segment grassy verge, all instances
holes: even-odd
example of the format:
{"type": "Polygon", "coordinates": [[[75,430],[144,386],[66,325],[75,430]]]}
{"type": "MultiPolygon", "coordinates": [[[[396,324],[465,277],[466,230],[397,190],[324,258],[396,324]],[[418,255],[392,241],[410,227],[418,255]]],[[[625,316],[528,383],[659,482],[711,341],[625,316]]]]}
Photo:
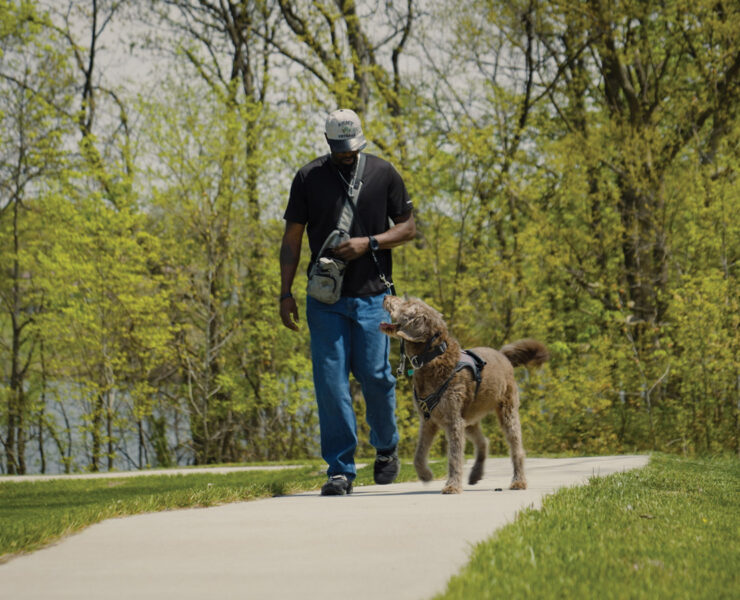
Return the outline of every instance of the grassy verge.
{"type": "MultiPolygon", "coordinates": [[[[319,488],[325,481],[324,467],[317,464],[308,467],[273,471],[246,471],[222,474],[153,475],[115,479],[63,479],[33,482],[0,482],[0,563],[16,553],[32,551],[95,523],[110,518],[149,512],[192,507],[202,507],[294,493],[319,488]]],[[[370,466],[360,469],[355,485],[372,484],[372,461],[370,466]]],[[[398,481],[416,480],[416,474],[412,466],[404,463],[398,481]]],[[[431,467],[440,478],[446,470],[446,464],[439,463],[431,467]]]]}
{"type": "Polygon", "coordinates": [[[541,511],[529,510],[521,513],[517,520],[475,548],[470,562],[463,571],[449,582],[447,591],[438,600],[502,598],[697,599],[740,598],[740,462],[737,458],[689,459],[661,455],[653,457],[645,469],[591,480],[588,486],[563,490],[546,499],[541,511]]]}

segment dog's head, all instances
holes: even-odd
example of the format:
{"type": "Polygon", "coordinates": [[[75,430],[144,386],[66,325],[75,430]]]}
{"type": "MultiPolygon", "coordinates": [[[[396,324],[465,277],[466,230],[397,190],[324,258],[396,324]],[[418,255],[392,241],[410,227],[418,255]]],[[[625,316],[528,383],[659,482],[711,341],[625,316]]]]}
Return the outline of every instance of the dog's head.
{"type": "Polygon", "coordinates": [[[401,298],[389,295],[384,298],[383,306],[390,313],[391,323],[382,323],[380,329],[387,335],[400,338],[413,343],[424,343],[437,333],[446,337],[447,331],[442,315],[437,311],[422,301],[416,298],[401,298]]]}

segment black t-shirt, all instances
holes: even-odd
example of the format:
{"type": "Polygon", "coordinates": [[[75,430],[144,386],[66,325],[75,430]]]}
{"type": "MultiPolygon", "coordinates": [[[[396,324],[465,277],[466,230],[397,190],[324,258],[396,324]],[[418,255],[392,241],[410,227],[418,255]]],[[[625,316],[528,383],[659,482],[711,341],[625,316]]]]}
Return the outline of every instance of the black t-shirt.
{"type": "MultiPolygon", "coordinates": [[[[340,176],[339,167],[331,162],[329,154],[312,161],[299,170],[292,183],[288,205],[284,214],[285,221],[306,225],[312,264],[328,235],[335,229],[345,200],[347,187],[340,176]]],[[[389,219],[394,219],[411,211],[413,207],[401,176],[390,163],[376,156],[365,154],[366,162],[362,179],[363,184],[357,201],[357,215],[353,222],[350,235],[356,237],[380,234],[389,228],[389,219]],[[356,222],[360,219],[362,227],[356,222]]],[[[369,252],[350,262],[345,273],[342,295],[358,297],[378,294],[386,290],[369,252]]],[[[385,276],[390,280],[392,272],[391,250],[381,250],[375,253],[385,276]]],[[[342,174],[347,181],[351,180],[352,169],[342,168],[342,174]]]]}

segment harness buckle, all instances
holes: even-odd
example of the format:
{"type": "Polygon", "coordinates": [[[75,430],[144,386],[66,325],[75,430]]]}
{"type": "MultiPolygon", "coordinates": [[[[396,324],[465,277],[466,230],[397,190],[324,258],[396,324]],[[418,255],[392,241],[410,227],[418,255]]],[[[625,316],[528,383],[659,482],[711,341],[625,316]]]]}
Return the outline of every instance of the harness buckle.
{"type": "Polygon", "coordinates": [[[420,369],[423,365],[423,361],[419,360],[419,355],[416,355],[408,357],[410,363],[414,369],[420,369]]]}

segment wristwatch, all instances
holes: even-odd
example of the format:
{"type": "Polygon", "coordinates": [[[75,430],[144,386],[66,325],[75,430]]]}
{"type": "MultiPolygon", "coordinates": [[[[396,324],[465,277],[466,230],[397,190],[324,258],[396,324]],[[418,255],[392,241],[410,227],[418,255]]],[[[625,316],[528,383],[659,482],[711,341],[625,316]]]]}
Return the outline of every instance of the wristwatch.
{"type": "Polygon", "coordinates": [[[369,244],[371,251],[375,252],[379,250],[379,244],[375,237],[371,236],[369,236],[369,244]]]}

